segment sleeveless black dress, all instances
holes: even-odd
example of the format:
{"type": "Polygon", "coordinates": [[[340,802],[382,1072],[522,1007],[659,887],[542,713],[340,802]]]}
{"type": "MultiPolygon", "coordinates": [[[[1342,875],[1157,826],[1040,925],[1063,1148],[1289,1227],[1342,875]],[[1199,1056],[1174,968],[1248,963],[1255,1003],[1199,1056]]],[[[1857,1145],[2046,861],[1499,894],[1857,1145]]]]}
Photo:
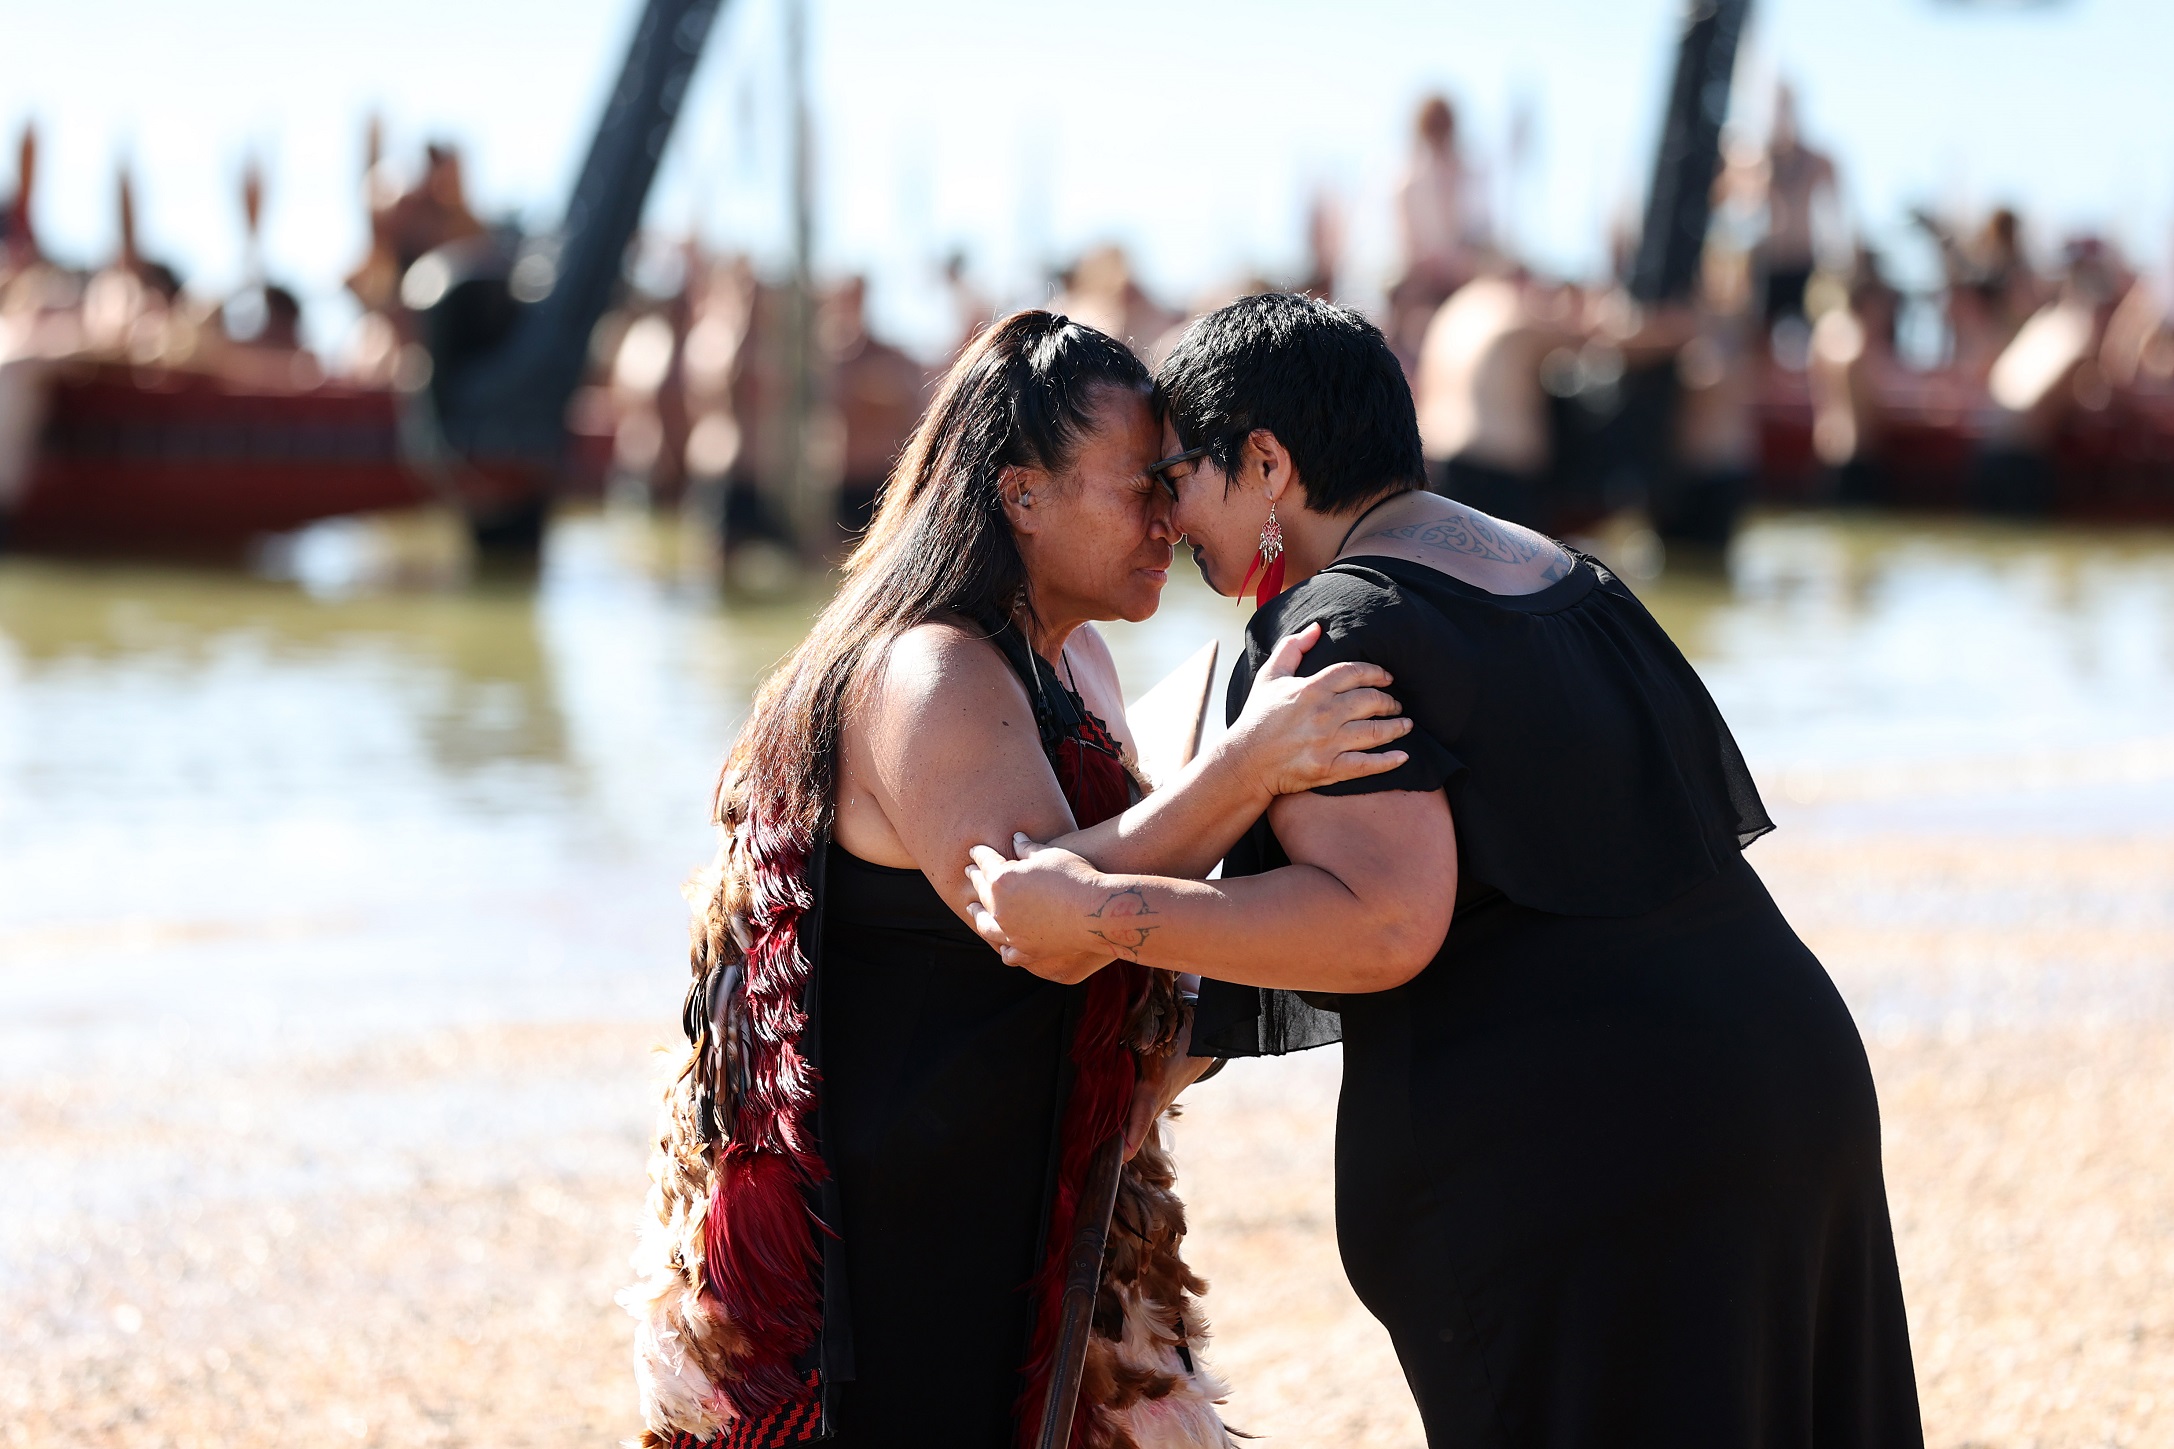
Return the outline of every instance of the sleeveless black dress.
{"type": "MultiPolygon", "coordinates": [[[[1037,1305],[1029,1287],[1041,1261],[1054,1192],[1064,1110],[1075,1070],[1068,1054],[1090,987],[1057,985],[1007,965],[953,913],[922,872],[869,863],[830,843],[818,882],[817,1007],[810,1036],[822,1081],[818,1130],[829,1169],[820,1215],[837,1230],[824,1243],[824,1324],[816,1352],[822,1371],[825,1422],[840,1449],[1009,1449],[1037,1305]]],[[[1028,687],[1040,734],[1077,815],[1090,808],[1066,770],[1064,751],[1108,742],[1107,732],[1013,629],[993,637],[1028,687]]]]}
{"type": "Polygon", "coordinates": [[[826,1304],[825,1345],[836,1353],[841,1308],[850,1327],[851,1365],[829,1374],[838,1444],[1008,1446],[1034,1307],[1027,1286],[1039,1263],[1077,987],[1062,987],[1006,965],[950,910],[922,872],[875,865],[832,845],[826,865],[820,969],[824,1148],[833,1175],[844,1301],[826,1304]]]}
{"type": "MultiPolygon", "coordinates": [[[[1326,793],[1447,789],[1460,852],[1456,915],[1440,951],[1418,978],[1390,992],[1322,998],[1204,983],[1194,1051],[1245,1056],[1345,1042],[1336,1165],[1339,1244],[1352,1287],[1388,1328],[1434,1446],[1920,1446],[1923,1441],[1882,1172],[1877,1104],[1861,1038],[1827,974],[1790,928],[1739,851],[1771,827],[1732,738],[1690,665],[1626,588],[1593,559],[1533,596],[1497,597],[1410,561],[1370,557],[1338,563],[1258,613],[1229,692],[1233,720],[1275,639],[1313,620],[1325,627],[1303,670],[1350,658],[1380,663],[1415,724],[1403,767],[1326,793]]],[[[1225,862],[1226,875],[1258,874],[1287,862],[1264,818],[1225,862]]]]}

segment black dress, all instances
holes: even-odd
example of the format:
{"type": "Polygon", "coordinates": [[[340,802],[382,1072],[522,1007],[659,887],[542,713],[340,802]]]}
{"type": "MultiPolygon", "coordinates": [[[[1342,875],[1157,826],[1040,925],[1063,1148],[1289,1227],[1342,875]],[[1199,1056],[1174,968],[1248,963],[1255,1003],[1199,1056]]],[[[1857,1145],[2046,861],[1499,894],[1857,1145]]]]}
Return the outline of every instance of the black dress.
{"type": "Polygon", "coordinates": [[[825,871],[820,968],[824,1146],[836,1189],[833,1289],[824,1336],[838,1445],[1009,1446],[1034,1305],[1026,1289],[1039,1261],[1077,987],[1059,986],[1007,966],[950,910],[922,872],[867,863],[833,844],[825,871]]]}
{"type": "MultiPolygon", "coordinates": [[[[1862,1041],[1832,982],[1776,909],[1740,848],[1771,828],[1731,736],[1689,664],[1624,586],[1590,558],[1539,594],[1502,598],[1408,561],[1367,557],[1337,564],[1259,612],[1229,693],[1233,719],[1275,639],[1316,619],[1326,627],[1304,670],[1355,657],[1385,666],[1414,725],[1405,766],[1326,793],[1447,789],[1460,854],[1456,914],[1443,946],[1420,976],[1391,992],[1323,998],[1206,983],[1194,1050],[1242,1056],[1345,1041],[1336,1163],[1339,1241],[1353,1289],[1388,1328],[1434,1446],[1920,1446],[1923,1439],[1882,1174],[1877,1104],[1862,1041]]],[[[1264,818],[1225,862],[1226,875],[1258,874],[1287,862],[1264,818]]]]}
{"type": "MultiPolygon", "coordinates": [[[[1009,1449],[1037,1305],[1030,1284],[1041,1261],[1056,1183],[1064,1109],[1076,1072],[1069,1053],[1091,986],[1055,984],[1008,966],[952,911],[921,871],[872,864],[832,843],[813,884],[819,905],[815,1007],[804,1041],[822,1076],[818,1130],[829,1171],[818,1213],[836,1232],[823,1240],[824,1328],[811,1356],[821,1372],[825,1425],[838,1449],[1009,1449]]],[[[991,635],[1028,688],[1042,742],[1077,819],[1097,819],[1117,801],[1095,799],[1064,760],[1083,740],[1108,746],[1107,731],[1014,629],[991,635]]]]}

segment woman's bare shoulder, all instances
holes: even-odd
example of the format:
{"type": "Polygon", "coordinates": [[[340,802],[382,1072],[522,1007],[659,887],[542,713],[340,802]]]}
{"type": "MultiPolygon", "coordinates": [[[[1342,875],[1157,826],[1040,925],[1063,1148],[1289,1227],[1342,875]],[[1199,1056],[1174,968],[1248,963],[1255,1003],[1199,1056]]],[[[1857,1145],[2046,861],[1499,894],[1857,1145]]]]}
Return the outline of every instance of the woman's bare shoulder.
{"type": "Polygon", "coordinates": [[[879,716],[899,713],[925,721],[931,711],[943,716],[955,709],[970,709],[982,717],[992,702],[1031,706],[1015,672],[986,631],[960,619],[941,618],[915,625],[892,638],[865,672],[863,706],[879,716]]]}

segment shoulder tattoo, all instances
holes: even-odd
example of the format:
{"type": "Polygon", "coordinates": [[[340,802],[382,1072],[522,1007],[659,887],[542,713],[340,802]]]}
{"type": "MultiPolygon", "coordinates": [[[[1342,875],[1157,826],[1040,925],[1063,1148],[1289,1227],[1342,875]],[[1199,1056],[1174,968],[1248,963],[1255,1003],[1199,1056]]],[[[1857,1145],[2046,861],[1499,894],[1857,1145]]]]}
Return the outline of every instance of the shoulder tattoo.
{"type": "Polygon", "coordinates": [[[1527,564],[1546,555],[1542,579],[1550,584],[1567,575],[1571,566],[1567,554],[1548,540],[1521,530],[1508,530],[1484,514],[1470,513],[1460,516],[1382,530],[1381,537],[1403,540],[1505,564],[1527,564]]]}

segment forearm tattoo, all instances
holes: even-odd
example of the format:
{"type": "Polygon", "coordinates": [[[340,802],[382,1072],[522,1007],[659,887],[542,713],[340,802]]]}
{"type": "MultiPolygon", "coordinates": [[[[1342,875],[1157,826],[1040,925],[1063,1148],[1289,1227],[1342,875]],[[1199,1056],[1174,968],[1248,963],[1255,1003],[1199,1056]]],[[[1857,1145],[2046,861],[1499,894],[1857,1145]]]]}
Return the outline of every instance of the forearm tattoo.
{"type": "Polygon", "coordinates": [[[1138,963],[1148,938],[1158,926],[1141,923],[1143,918],[1156,915],[1143,892],[1134,887],[1111,893],[1097,909],[1087,914],[1089,932],[1125,959],[1138,963]]]}
{"type": "Polygon", "coordinates": [[[1447,551],[1463,553],[1490,561],[1525,565],[1546,554],[1547,560],[1542,573],[1543,583],[1553,583],[1571,571],[1568,555],[1548,540],[1521,530],[1509,531],[1484,514],[1468,511],[1460,516],[1381,530],[1381,537],[1415,542],[1447,551]]]}

